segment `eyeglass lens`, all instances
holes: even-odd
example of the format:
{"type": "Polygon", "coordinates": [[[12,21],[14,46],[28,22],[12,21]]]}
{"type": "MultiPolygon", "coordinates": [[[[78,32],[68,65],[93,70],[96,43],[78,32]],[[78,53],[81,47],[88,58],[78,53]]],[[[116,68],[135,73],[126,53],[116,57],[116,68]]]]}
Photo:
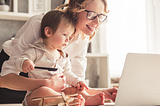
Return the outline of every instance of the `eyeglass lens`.
{"type": "Polygon", "coordinates": [[[99,17],[99,21],[102,22],[107,18],[107,16],[102,14],[98,14],[94,12],[90,11],[87,11],[87,18],[91,20],[93,20],[98,16],[99,17]]]}

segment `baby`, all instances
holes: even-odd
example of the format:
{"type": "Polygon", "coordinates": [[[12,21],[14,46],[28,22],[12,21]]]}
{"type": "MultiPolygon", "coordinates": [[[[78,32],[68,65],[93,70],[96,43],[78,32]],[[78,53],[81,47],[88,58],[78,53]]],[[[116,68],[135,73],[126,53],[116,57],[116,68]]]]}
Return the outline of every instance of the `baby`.
{"type": "MultiPolygon", "coordinates": [[[[68,45],[69,40],[73,38],[76,30],[75,28],[76,24],[76,22],[72,20],[69,15],[62,11],[54,10],[55,11],[50,11],[44,15],[44,16],[41,23],[41,33],[42,41],[35,42],[34,44],[29,44],[28,47],[24,52],[21,57],[16,60],[15,65],[18,70],[27,73],[28,71],[29,78],[36,79],[46,79],[50,78],[53,82],[52,86],[46,87],[48,86],[43,86],[34,90],[35,91],[28,91],[22,104],[25,106],[38,106],[40,101],[32,101],[32,98],[41,97],[45,97],[57,95],[60,95],[62,91],[66,94],[72,94],[79,93],[77,102],[82,106],[85,105],[99,105],[104,103],[104,93],[99,93],[95,95],[90,95],[83,89],[88,89],[83,80],[75,75],[71,70],[70,60],[69,59],[68,54],[63,52],[62,49],[63,48],[67,45],[68,45]],[[57,68],[59,69],[56,71],[52,71],[37,69],[33,68],[36,66],[41,67],[39,66],[57,68]],[[66,83],[73,87],[66,88],[66,83]]],[[[46,99],[43,103],[48,104],[49,102],[53,102],[57,99],[56,98],[52,98],[50,99],[46,99]]]]}

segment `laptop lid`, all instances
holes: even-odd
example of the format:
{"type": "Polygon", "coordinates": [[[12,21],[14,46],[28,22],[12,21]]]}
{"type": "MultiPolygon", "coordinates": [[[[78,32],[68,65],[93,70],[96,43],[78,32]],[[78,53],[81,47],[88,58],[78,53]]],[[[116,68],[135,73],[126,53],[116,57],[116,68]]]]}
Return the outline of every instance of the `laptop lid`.
{"type": "Polygon", "coordinates": [[[116,99],[115,104],[115,106],[151,106],[160,105],[160,54],[144,54],[134,53],[130,53],[128,54],[127,54],[123,70],[120,81],[119,88],[116,99]]]}

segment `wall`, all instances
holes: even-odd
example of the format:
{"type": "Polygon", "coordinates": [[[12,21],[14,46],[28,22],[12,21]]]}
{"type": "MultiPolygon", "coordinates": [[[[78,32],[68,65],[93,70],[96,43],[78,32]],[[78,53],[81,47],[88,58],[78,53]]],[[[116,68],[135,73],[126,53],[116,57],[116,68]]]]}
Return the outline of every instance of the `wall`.
{"type": "Polygon", "coordinates": [[[0,51],[2,49],[2,45],[5,41],[10,39],[12,36],[16,34],[16,33],[25,22],[23,21],[19,21],[5,20],[0,20],[0,33],[1,31],[0,36],[0,51]]]}
{"type": "Polygon", "coordinates": [[[160,29],[159,31],[160,27],[160,13],[159,15],[160,11],[160,0],[146,0],[146,15],[147,31],[146,29],[147,35],[147,40],[148,52],[153,53],[158,53],[159,55],[160,51],[160,29]]]}

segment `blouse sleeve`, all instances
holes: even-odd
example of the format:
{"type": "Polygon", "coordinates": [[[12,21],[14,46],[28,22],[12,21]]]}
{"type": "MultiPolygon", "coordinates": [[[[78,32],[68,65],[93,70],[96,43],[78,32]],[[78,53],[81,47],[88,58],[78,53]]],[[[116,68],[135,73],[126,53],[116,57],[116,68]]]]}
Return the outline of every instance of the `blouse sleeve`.
{"type": "Polygon", "coordinates": [[[12,52],[11,56],[14,56],[21,55],[21,53],[22,53],[24,49],[28,47],[28,44],[31,44],[39,40],[40,38],[40,34],[41,36],[40,31],[41,22],[43,15],[44,14],[39,14],[41,15],[37,15],[30,18],[26,23],[17,33],[13,41],[12,42],[11,48],[12,47],[15,49],[13,50],[12,48],[12,52]],[[16,52],[15,50],[16,47],[16,52]]]}
{"type": "Polygon", "coordinates": [[[85,78],[85,73],[87,64],[87,60],[86,56],[87,50],[88,45],[86,43],[85,47],[81,50],[82,51],[78,53],[80,54],[78,54],[73,58],[71,60],[72,72],[82,79],[83,81],[85,78]]]}

